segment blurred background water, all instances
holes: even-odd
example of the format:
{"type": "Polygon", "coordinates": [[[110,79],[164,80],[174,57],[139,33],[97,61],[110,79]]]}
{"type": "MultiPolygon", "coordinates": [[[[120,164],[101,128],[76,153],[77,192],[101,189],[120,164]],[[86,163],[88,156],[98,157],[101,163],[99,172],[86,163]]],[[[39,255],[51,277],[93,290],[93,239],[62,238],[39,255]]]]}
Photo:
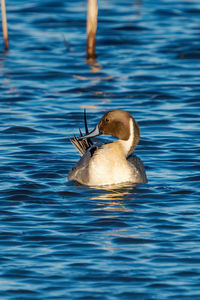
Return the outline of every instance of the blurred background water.
{"type": "Polygon", "coordinates": [[[97,38],[97,61],[87,62],[85,51],[86,36],[85,31],[87,0],[67,1],[44,0],[38,1],[10,0],[6,2],[10,47],[10,52],[3,52],[3,42],[1,38],[0,69],[0,145],[1,167],[0,196],[0,299],[7,299],[195,299],[200,299],[200,212],[199,185],[200,153],[199,149],[200,69],[200,0],[147,0],[139,1],[105,0],[99,1],[99,12],[97,38]],[[106,111],[117,108],[129,111],[136,118],[141,130],[141,141],[135,152],[144,161],[149,183],[116,190],[95,189],[75,185],[67,180],[67,173],[80,157],[67,138],[78,133],[78,127],[83,128],[83,107],[87,107],[89,128],[93,128],[106,111]],[[69,46],[64,44],[64,36],[69,46]]]}

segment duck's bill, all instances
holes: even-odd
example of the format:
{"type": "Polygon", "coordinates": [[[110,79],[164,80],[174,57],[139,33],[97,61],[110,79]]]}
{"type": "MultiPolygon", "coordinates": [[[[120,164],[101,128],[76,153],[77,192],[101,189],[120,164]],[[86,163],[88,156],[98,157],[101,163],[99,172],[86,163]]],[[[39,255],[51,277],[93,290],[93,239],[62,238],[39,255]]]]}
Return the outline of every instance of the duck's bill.
{"type": "Polygon", "coordinates": [[[101,135],[101,132],[99,131],[98,124],[95,129],[86,135],[78,138],[79,140],[88,139],[86,138],[91,138],[101,135]]]}

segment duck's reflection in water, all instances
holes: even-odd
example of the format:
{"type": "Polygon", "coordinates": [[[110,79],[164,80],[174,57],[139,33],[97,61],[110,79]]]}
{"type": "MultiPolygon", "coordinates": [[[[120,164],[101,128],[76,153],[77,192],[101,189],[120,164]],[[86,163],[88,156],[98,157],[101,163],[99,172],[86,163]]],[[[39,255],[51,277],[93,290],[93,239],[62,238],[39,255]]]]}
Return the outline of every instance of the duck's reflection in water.
{"type": "Polygon", "coordinates": [[[124,185],[121,184],[117,185],[113,185],[105,186],[101,189],[98,187],[91,187],[91,189],[95,189],[96,190],[95,194],[92,195],[90,199],[93,200],[103,200],[103,202],[98,203],[103,206],[105,206],[102,208],[106,210],[125,211],[130,211],[130,208],[126,207],[126,197],[132,194],[136,186],[136,184],[128,184],[124,185]]]}

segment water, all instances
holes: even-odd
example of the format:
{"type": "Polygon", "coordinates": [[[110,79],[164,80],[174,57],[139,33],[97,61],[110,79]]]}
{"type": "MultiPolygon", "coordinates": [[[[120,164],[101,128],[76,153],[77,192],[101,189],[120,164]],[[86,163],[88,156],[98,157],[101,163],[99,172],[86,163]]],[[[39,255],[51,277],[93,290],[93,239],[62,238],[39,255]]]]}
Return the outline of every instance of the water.
{"type": "Polygon", "coordinates": [[[85,31],[86,1],[66,1],[44,0],[33,2],[7,0],[7,14],[10,43],[10,52],[4,53],[1,39],[0,70],[1,110],[0,127],[1,134],[0,211],[1,216],[0,227],[0,260],[1,266],[0,299],[149,299],[200,299],[200,244],[199,153],[200,63],[200,4],[198,0],[168,1],[100,1],[97,43],[97,62],[90,63],[85,60],[85,31]],[[135,152],[144,161],[149,183],[115,190],[93,189],[67,182],[67,173],[80,157],[67,138],[78,133],[78,127],[83,128],[83,107],[87,108],[90,129],[92,129],[106,111],[117,108],[126,110],[133,114],[141,128],[141,141],[135,152]],[[69,46],[65,46],[63,34],[69,46]]]}

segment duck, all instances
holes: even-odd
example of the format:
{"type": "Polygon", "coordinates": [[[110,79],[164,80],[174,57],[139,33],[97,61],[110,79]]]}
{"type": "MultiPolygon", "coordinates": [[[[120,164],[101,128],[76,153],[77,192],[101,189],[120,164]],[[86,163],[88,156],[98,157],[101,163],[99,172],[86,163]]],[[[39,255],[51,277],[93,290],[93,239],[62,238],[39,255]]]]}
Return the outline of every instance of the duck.
{"type": "Polygon", "coordinates": [[[94,129],[90,133],[87,127],[86,115],[84,114],[86,133],[84,136],[81,131],[79,137],[74,136],[74,138],[70,140],[72,143],[80,153],[81,157],[74,167],[71,168],[68,175],[68,180],[72,180],[80,184],[90,186],[102,186],[123,184],[130,183],[134,184],[141,183],[147,183],[147,178],[143,162],[137,156],[132,154],[139,142],[140,136],[140,130],[138,124],[130,113],[123,110],[116,109],[107,112],[101,119],[94,129]],[[100,135],[108,135],[119,139],[116,141],[105,143],[99,146],[92,143],[92,139],[100,135]]]}

